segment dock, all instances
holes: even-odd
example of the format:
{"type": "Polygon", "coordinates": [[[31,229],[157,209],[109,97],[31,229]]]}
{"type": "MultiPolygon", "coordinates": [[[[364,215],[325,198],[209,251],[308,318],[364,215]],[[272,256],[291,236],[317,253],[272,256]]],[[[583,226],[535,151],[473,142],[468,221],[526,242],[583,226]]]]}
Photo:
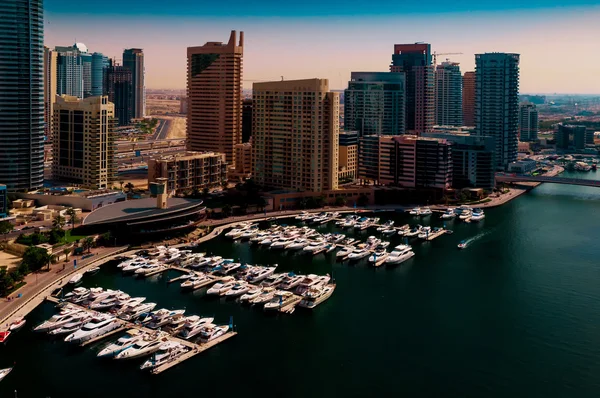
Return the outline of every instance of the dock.
{"type": "Polygon", "coordinates": [[[129,326],[124,322],[126,321],[119,320],[122,324],[122,326],[107,333],[92,339],[85,341],[79,345],[82,346],[86,346],[94,343],[98,341],[102,340],[111,336],[129,329],[129,326]]]}
{"type": "Polygon", "coordinates": [[[385,263],[386,260],[389,256],[389,254],[385,254],[387,255],[380,256],[380,257],[376,259],[375,263],[371,263],[372,266],[377,267],[378,267],[385,263]]]}
{"type": "Polygon", "coordinates": [[[156,270],[149,273],[143,275],[143,277],[150,277],[164,272],[168,270],[170,268],[168,267],[158,267],[160,268],[156,270]]]}
{"type": "Polygon", "coordinates": [[[424,240],[429,241],[431,241],[442,235],[446,234],[446,230],[442,229],[439,230],[428,234],[424,240]]]}

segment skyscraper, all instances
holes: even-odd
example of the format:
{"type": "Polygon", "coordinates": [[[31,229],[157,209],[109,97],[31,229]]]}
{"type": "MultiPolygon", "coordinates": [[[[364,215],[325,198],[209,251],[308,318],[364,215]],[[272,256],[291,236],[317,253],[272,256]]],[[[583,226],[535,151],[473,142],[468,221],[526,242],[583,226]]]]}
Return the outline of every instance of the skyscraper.
{"type": "Polygon", "coordinates": [[[337,189],[339,124],[339,93],[329,92],[328,79],[309,79],[258,83],[253,83],[253,134],[252,138],[253,152],[253,176],[258,185],[269,187],[314,192],[337,189]]]}
{"type": "Polygon", "coordinates": [[[44,132],[47,140],[52,141],[52,125],[53,105],[55,101],[57,90],[57,52],[44,46],[44,69],[43,73],[44,77],[44,132]]]}
{"type": "Polygon", "coordinates": [[[347,130],[359,131],[359,136],[368,135],[397,135],[404,134],[405,116],[405,74],[389,72],[352,72],[344,97],[344,125],[347,130]]]}
{"type": "Polygon", "coordinates": [[[435,86],[434,69],[432,62],[430,44],[422,43],[417,43],[413,44],[398,44],[394,45],[394,53],[392,59],[391,72],[405,72],[406,76],[406,87],[405,126],[406,132],[418,134],[418,133],[431,130],[434,124],[435,118],[435,86]]]}
{"type": "Polygon", "coordinates": [[[115,144],[113,133],[114,125],[114,107],[105,96],[90,97],[82,100],[72,96],[62,96],[57,98],[54,109],[54,118],[53,118],[55,138],[53,142],[53,160],[52,169],[53,179],[82,184],[92,189],[109,188],[114,180],[116,171],[114,162],[115,144]]]}
{"type": "Polygon", "coordinates": [[[516,160],[518,147],[519,91],[519,55],[506,53],[476,54],[475,120],[476,124],[476,134],[483,136],[490,136],[495,138],[495,153],[496,169],[506,169],[508,164],[516,160]]]}
{"type": "Polygon", "coordinates": [[[91,95],[94,96],[103,95],[104,89],[103,90],[104,78],[104,69],[109,67],[109,62],[108,58],[101,53],[96,52],[92,54],[91,75],[91,95]]]}
{"type": "Polygon", "coordinates": [[[435,75],[436,83],[436,124],[447,126],[462,126],[463,122],[462,105],[462,79],[459,64],[454,62],[445,62],[437,66],[435,75]]]}
{"type": "Polygon", "coordinates": [[[519,133],[520,141],[526,142],[537,141],[537,137],[539,129],[538,118],[538,113],[537,109],[535,105],[530,103],[524,103],[520,105],[519,126],[519,133]]]}
{"type": "Polygon", "coordinates": [[[468,126],[475,126],[475,82],[476,78],[475,73],[476,72],[470,71],[464,73],[462,81],[462,96],[463,118],[463,125],[468,126]]]}
{"type": "Polygon", "coordinates": [[[133,115],[131,98],[132,94],[132,74],[130,70],[121,66],[112,66],[104,69],[104,81],[103,85],[104,95],[108,96],[108,100],[114,104],[114,115],[120,126],[126,126],[131,124],[131,120],[133,115]]]}
{"type": "Polygon", "coordinates": [[[91,58],[89,56],[87,47],[82,43],[76,43],[72,46],[57,46],[54,50],[58,53],[57,60],[57,94],[75,96],[79,98],[84,98],[86,94],[86,87],[88,96],[91,89],[91,58]],[[88,81],[84,81],[86,78],[88,81]]]}
{"type": "Polygon", "coordinates": [[[242,107],[242,142],[245,143],[250,141],[252,134],[252,114],[253,102],[251,98],[249,99],[244,99],[242,107]]]}
{"type": "Polygon", "coordinates": [[[43,67],[44,49],[43,45],[44,37],[43,0],[37,0],[2,0],[0,4],[0,183],[6,185],[8,191],[27,190],[41,188],[43,184],[44,160],[43,142],[44,138],[44,74],[43,67]]]}
{"type": "Polygon", "coordinates": [[[241,31],[238,44],[236,31],[232,31],[228,43],[216,42],[208,42],[202,46],[187,48],[187,92],[188,102],[187,125],[187,145],[189,151],[208,151],[225,153],[227,161],[231,167],[235,166],[234,146],[242,141],[242,71],[244,36],[241,31]]]}
{"type": "Polygon", "coordinates": [[[142,49],[126,49],[123,54],[123,66],[131,71],[132,77],[132,93],[131,97],[132,105],[131,107],[132,111],[132,117],[136,119],[143,118],[145,114],[146,99],[145,98],[145,79],[144,56],[142,49]]]}

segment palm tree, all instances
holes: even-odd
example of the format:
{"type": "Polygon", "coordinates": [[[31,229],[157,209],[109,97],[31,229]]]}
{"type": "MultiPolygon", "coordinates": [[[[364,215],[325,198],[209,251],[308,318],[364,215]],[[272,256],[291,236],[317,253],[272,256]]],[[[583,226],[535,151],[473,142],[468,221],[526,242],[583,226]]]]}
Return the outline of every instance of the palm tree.
{"type": "Polygon", "coordinates": [[[84,250],[88,249],[88,253],[91,252],[91,248],[93,247],[95,242],[93,237],[86,237],[84,241],[83,242],[83,246],[84,250]]]}
{"type": "Polygon", "coordinates": [[[42,255],[48,271],[50,270],[50,264],[55,260],[55,256],[46,252],[42,255]]]}
{"type": "Polygon", "coordinates": [[[123,189],[124,182],[123,180],[119,180],[120,188],[122,192],[123,189]]]}
{"type": "Polygon", "coordinates": [[[64,226],[66,222],[65,218],[59,214],[60,215],[55,216],[55,217],[52,224],[54,229],[55,228],[58,229],[62,229],[64,226]]]}
{"type": "Polygon", "coordinates": [[[68,258],[71,252],[71,248],[65,248],[63,249],[63,253],[65,256],[65,262],[68,262],[68,258]]]}
{"type": "Polygon", "coordinates": [[[66,213],[69,217],[71,224],[73,230],[75,223],[79,221],[77,217],[77,214],[74,208],[70,208],[66,210],[66,213]]]}
{"type": "Polygon", "coordinates": [[[134,186],[131,182],[127,182],[129,183],[125,184],[125,188],[129,191],[130,194],[133,191],[134,187],[134,186]]]}

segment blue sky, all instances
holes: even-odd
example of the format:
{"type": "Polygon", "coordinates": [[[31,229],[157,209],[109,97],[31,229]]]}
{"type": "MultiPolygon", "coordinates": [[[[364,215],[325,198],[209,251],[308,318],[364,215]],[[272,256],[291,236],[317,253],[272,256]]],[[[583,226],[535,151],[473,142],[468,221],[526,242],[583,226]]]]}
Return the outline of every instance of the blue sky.
{"type": "Polygon", "coordinates": [[[227,41],[230,30],[243,30],[245,34],[244,65],[244,87],[251,87],[251,80],[278,80],[282,74],[287,79],[320,77],[330,79],[330,88],[345,89],[351,71],[388,71],[394,44],[422,41],[432,43],[432,49],[438,52],[462,52],[449,58],[460,63],[463,71],[474,69],[474,54],[486,52],[515,52],[521,54],[521,92],[552,93],[600,93],[600,54],[596,51],[600,37],[600,0],[537,0],[531,1],[503,0],[457,0],[395,1],[339,0],[322,3],[316,0],[276,1],[231,0],[222,2],[145,0],[104,0],[97,2],[86,0],[45,0],[46,20],[45,43],[51,47],[71,44],[75,39],[86,44],[89,49],[120,59],[123,48],[142,47],[146,55],[146,78],[148,88],[185,88],[186,47],[201,45],[208,41],[227,41]]]}

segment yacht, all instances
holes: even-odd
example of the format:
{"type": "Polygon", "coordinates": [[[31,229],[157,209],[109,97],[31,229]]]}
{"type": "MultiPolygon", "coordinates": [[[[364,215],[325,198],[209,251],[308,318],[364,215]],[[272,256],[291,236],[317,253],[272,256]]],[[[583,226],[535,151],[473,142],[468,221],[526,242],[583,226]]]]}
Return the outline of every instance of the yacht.
{"type": "Polygon", "coordinates": [[[240,297],[240,302],[249,302],[257,297],[262,293],[263,289],[262,287],[258,286],[259,287],[254,287],[240,297]]]}
{"type": "Polygon", "coordinates": [[[302,249],[307,246],[310,242],[306,239],[304,238],[300,238],[294,240],[286,245],[285,248],[289,250],[293,250],[293,251],[302,249]]]}
{"type": "Polygon", "coordinates": [[[352,246],[347,246],[345,247],[344,247],[339,251],[336,253],[336,257],[339,258],[343,258],[347,256],[352,253],[355,248],[352,246]]]}
{"type": "Polygon", "coordinates": [[[397,233],[397,229],[392,226],[389,226],[382,230],[381,233],[387,237],[390,237],[397,233]]]}
{"type": "Polygon", "coordinates": [[[418,207],[411,209],[409,213],[409,214],[415,216],[417,216],[421,214],[421,209],[418,207]]]}
{"type": "Polygon", "coordinates": [[[54,336],[68,334],[75,332],[79,329],[92,318],[92,314],[87,314],[81,318],[68,323],[58,328],[49,331],[48,334],[54,336]]]}
{"type": "Polygon", "coordinates": [[[110,316],[100,316],[98,315],[85,324],[78,330],[65,338],[65,342],[81,343],[103,335],[122,326],[120,321],[115,318],[110,316]]]}
{"type": "Polygon", "coordinates": [[[225,234],[225,236],[230,238],[235,239],[239,238],[240,236],[246,232],[246,229],[234,228],[225,234]]]}
{"type": "Polygon", "coordinates": [[[168,324],[174,316],[179,315],[185,313],[185,310],[173,310],[161,309],[154,312],[149,323],[147,325],[148,328],[153,329],[157,329],[163,326],[168,324]]]}
{"type": "Polygon", "coordinates": [[[4,369],[0,369],[0,381],[4,379],[12,370],[12,368],[6,368],[4,369]]]}
{"type": "Polygon", "coordinates": [[[310,289],[298,305],[301,307],[306,308],[312,309],[326,300],[332,295],[335,289],[336,285],[334,284],[327,285],[313,288],[310,289]]]}
{"type": "Polygon", "coordinates": [[[9,331],[13,332],[17,331],[22,328],[25,324],[26,323],[26,319],[24,317],[15,318],[9,327],[9,331]]]}
{"type": "Polygon", "coordinates": [[[254,304],[259,304],[264,303],[270,300],[274,296],[275,292],[275,288],[269,287],[265,288],[262,288],[262,290],[260,294],[256,297],[250,300],[249,299],[249,303],[254,304]]]}
{"type": "Polygon", "coordinates": [[[453,208],[447,208],[445,212],[440,216],[443,219],[452,219],[456,217],[456,214],[453,208]]]}
{"type": "Polygon", "coordinates": [[[428,216],[432,214],[432,210],[428,207],[423,207],[425,208],[422,208],[419,215],[422,216],[428,216]]]}
{"type": "Polygon", "coordinates": [[[465,249],[467,246],[467,242],[463,240],[464,241],[462,241],[458,244],[458,248],[461,249],[465,249]]]}
{"type": "Polygon", "coordinates": [[[160,345],[159,350],[155,352],[152,358],[144,362],[139,368],[143,370],[146,369],[155,368],[162,365],[172,361],[185,353],[189,351],[189,348],[180,343],[173,341],[168,341],[160,345]]]}
{"type": "Polygon", "coordinates": [[[164,266],[156,263],[150,263],[136,270],[135,273],[136,276],[145,276],[149,274],[153,273],[157,271],[167,269],[164,266]]]}
{"type": "Polygon", "coordinates": [[[272,274],[272,275],[265,279],[260,283],[260,286],[265,287],[275,287],[281,283],[285,278],[287,276],[284,274],[272,274]]]}
{"type": "Polygon", "coordinates": [[[240,268],[243,265],[240,263],[236,263],[232,261],[234,260],[227,259],[229,260],[225,260],[217,269],[216,268],[214,273],[217,274],[225,276],[226,275],[232,273],[240,268]]]}
{"type": "Polygon", "coordinates": [[[381,244],[381,240],[376,238],[375,236],[369,236],[367,240],[366,245],[368,249],[374,249],[379,245],[381,244]]]}
{"type": "Polygon", "coordinates": [[[82,287],[77,287],[72,291],[63,296],[64,300],[70,301],[76,303],[85,300],[89,295],[90,294],[90,290],[82,287]]]}
{"type": "Polygon", "coordinates": [[[418,235],[418,238],[422,239],[426,239],[431,235],[433,231],[431,227],[429,226],[424,226],[426,227],[422,227],[421,231],[418,235]]]}
{"type": "Polygon", "coordinates": [[[100,270],[100,267],[93,267],[85,271],[85,274],[89,275],[93,275],[97,274],[100,270]]]}
{"type": "Polygon", "coordinates": [[[237,283],[229,290],[225,293],[226,298],[227,297],[235,297],[240,296],[250,291],[251,287],[252,286],[248,284],[243,282],[241,283],[237,283]]]}
{"type": "Polygon", "coordinates": [[[311,288],[317,286],[327,284],[330,280],[330,275],[320,276],[313,274],[308,274],[304,279],[296,288],[295,294],[302,296],[311,288]]]}
{"type": "Polygon", "coordinates": [[[405,234],[411,230],[410,226],[407,224],[404,225],[400,227],[396,228],[396,230],[399,236],[405,236],[405,234]]]}
{"type": "Polygon", "coordinates": [[[314,240],[316,241],[311,241],[308,245],[303,248],[303,252],[307,253],[311,253],[317,250],[323,246],[326,242],[323,240],[314,240]]]}
{"type": "Polygon", "coordinates": [[[229,326],[225,325],[221,326],[209,325],[205,327],[200,331],[200,338],[203,343],[207,343],[225,334],[229,330],[229,326]]]}
{"type": "Polygon", "coordinates": [[[259,232],[258,227],[254,226],[246,230],[241,234],[240,239],[243,240],[248,240],[252,238],[258,234],[259,232]]]}
{"type": "Polygon", "coordinates": [[[258,243],[270,236],[271,234],[265,231],[264,231],[257,233],[254,237],[250,238],[250,242],[253,243],[258,243]]]}
{"type": "Polygon", "coordinates": [[[205,326],[212,324],[214,318],[202,318],[196,321],[185,325],[183,330],[178,334],[183,338],[188,340],[198,335],[202,330],[205,326]]]}
{"type": "Polygon", "coordinates": [[[304,220],[304,218],[310,215],[310,213],[306,211],[302,211],[300,214],[295,217],[296,220],[300,220],[300,221],[304,220]]]}
{"type": "Polygon", "coordinates": [[[80,282],[83,276],[83,274],[81,273],[77,273],[72,276],[68,283],[71,284],[76,284],[80,282]]]}
{"type": "MultiPolygon", "coordinates": [[[[219,287],[218,288],[215,293],[215,290],[211,293],[209,288],[209,292],[208,290],[206,294],[217,294],[220,296],[225,296],[227,292],[235,287],[238,283],[238,282],[234,280],[235,281],[230,281],[226,282],[219,287]]],[[[217,283],[215,286],[218,285],[217,283]]]]}
{"type": "Polygon", "coordinates": [[[368,249],[363,247],[364,248],[356,248],[348,255],[348,259],[351,261],[357,261],[368,256],[369,256],[370,252],[368,249]]]}
{"type": "Polygon", "coordinates": [[[304,279],[305,277],[302,275],[296,275],[292,273],[290,273],[286,275],[285,276],[279,285],[279,289],[286,290],[290,290],[294,288],[300,284],[304,279]]]}
{"type": "Polygon", "coordinates": [[[379,250],[375,252],[368,258],[368,263],[375,263],[375,264],[383,262],[390,255],[384,250],[379,250]]]}
{"type": "Polygon", "coordinates": [[[394,249],[389,255],[386,260],[386,264],[399,264],[414,256],[414,252],[412,250],[412,246],[402,244],[395,247],[394,249]]]}
{"type": "Polygon", "coordinates": [[[129,348],[134,344],[144,338],[144,332],[141,332],[137,329],[131,329],[126,332],[126,335],[120,338],[107,346],[98,353],[96,357],[113,357],[125,350],[129,348]]]}
{"type": "Polygon", "coordinates": [[[464,210],[460,213],[459,218],[459,219],[464,221],[468,220],[472,218],[472,214],[471,210],[464,210]]]}
{"type": "Polygon", "coordinates": [[[377,228],[378,233],[379,232],[382,232],[388,229],[393,228],[395,222],[392,220],[390,220],[385,223],[377,228]]]}
{"type": "Polygon", "coordinates": [[[475,222],[483,220],[485,217],[485,215],[483,209],[474,209],[472,213],[471,220],[471,221],[475,221],[475,222]]]}
{"type": "Polygon", "coordinates": [[[270,301],[266,302],[264,305],[264,310],[276,310],[285,306],[294,300],[295,298],[293,293],[286,291],[276,291],[270,301]]]}
{"type": "Polygon", "coordinates": [[[121,268],[122,272],[127,273],[131,273],[142,267],[147,264],[148,264],[148,260],[143,259],[139,259],[139,260],[129,263],[121,268]]]}
{"type": "Polygon", "coordinates": [[[356,229],[362,229],[363,224],[367,223],[369,222],[369,218],[365,217],[361,217],[353,224],[353,228],[356,229]]]}
{"type": "Polygon", "coordinates": [[[284,249],[286,246],[294,241],[294,238],[290,237],[282,237],[272,242],[271,246],[270,244],[271,249],[284,249]]]}
{"type": "Polygon", "coordinates": [[[120,305],[116,308],[112,308],[111,312],[117,313],[115,314],[127,313],[136,308],[144,302],[146,298],[144,297],[138,297],[134,298],[131,298],[127,300],[120,305]]]}
{"type": "Polygon", "coordinates": [[[139,340],[131,346],[115,355],[114,358],[117,359],[133,359],[149,355],[155,352],[159,349],[161,345],[169,341],[166,336],[156,337],[152,338],[146,335],[146,338],[139,340]]]}
{"type": "Polygon", "coordinates": [[[192,289],[194,290],[199,288],[207,283],[207,282],[212,279],[210,278],[205,274],[200,274],[202,275],[193,276],[186,280],[180,285],[182,289],[192,289]]]}
{"type": "Polygon", "coordinates": [[[142,315],[147,314],[154,309],[158,305],[155,303],[143,303],[127,312],[123,312],[118,316],[122,319],[127,321],[131,321],[135,320],[139,317],[144,316],[142,315]]]}
{"type": "Polygon", "coordinates": [[[73,311],[71,310],[64,314],[54,315],[48,320],[35,327],[33,331],[42,332],[48,332],[55,329],[72,322],[79,320],[83,318],[88,314],[83,311],[79,310],[73,311]]]}
{"type": "Polygon", "coordinates": [[[273,241],[277,239],[277,236],[275,235],[270,235],[266,237],[266,238],[259,242],[260,245],[269,247],[272,243],[273,241]]]}
{"type": "Polygon", "coordinates": [[[246,278],[247,282],[252,283],[250,284],[255,284],[265,279],[274,273],[275,269],[275,267],[256,267],[246,278]]]}
{"type": "Polygon", "coordinates": [[[417,236],[421,233],[423,228],[421,225],[418,225],[414,227],[409,231],[404,233],[404,236],[408,237],[412,237],[417,236]]]}

